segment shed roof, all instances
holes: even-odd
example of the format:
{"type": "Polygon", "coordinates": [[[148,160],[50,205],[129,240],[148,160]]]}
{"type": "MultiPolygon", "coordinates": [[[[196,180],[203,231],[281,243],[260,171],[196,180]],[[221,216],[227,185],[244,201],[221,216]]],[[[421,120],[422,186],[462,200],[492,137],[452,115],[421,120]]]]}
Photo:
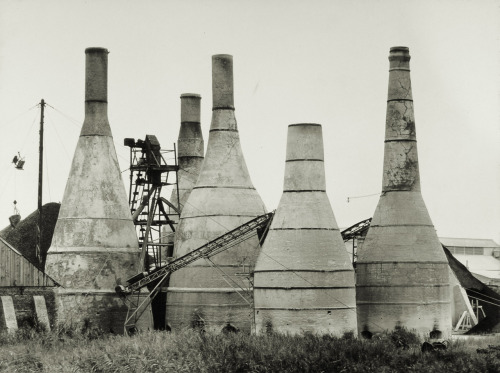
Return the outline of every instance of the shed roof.
{"type": "Polygon", "coordinates": [[[495,242],[494,240],[490,239],[484,239],[462,238],[457,238],[439,237],[440,242],[447,247],[471,247],[494,248],[500,248],[500,245],[495,242]]]}
{"type": "Polygon", "coordinates": [[[59,284],[49,276],[39,269],[24,256],[8,242],[4,238],[0,237],[0,255],[2,259],[0,263],[0,286],[50,286],[59,286],[59,284]]]}
{"type": "Polygon", "coordinates": [[[454,254],[454,257],[464,265],[471,273],[480,275],[486,277],[490,279],[500,279],[500,261],[492,256],[480,255],[472,255],[454,254]]]}

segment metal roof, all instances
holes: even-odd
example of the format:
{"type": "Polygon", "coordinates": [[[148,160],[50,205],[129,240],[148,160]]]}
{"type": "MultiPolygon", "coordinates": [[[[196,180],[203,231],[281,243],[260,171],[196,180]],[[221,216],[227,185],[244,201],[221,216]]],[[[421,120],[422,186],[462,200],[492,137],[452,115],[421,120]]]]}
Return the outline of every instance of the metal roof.
{"type": "Polygon", "coordinates": [[[500,248],[500,245],[495,242],[494,240],[490,239],[484,239],[462,238],[457,238],[439,237],[440,242],[445,246],[450,247],[471,247],[494,248],[500,248]]]}
{"type": "Polygon", "coordinates": [[[472,273],[481,275],[491,279],[500,279],[500,261],[492,256],[480,255],[472,255],[454,254],[453,256],[465,266],[472,273]]]}

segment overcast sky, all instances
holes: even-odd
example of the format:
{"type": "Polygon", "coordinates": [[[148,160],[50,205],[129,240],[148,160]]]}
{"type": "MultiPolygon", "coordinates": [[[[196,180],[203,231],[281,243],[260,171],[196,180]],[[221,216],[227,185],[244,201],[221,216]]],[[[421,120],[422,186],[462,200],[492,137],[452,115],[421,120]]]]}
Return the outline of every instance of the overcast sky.
{"type": "MultiPolygon", "coordinates": [[[[276,208],[282,192],[287,128],[291,123],[312,122],[323,125],[327,190],[339,226],[346,227],[373,215],[381,189],[384,134],[390,46],[409,46],[412,84],[423,196],[439,237],[500,238],[500,0],[364,1],[268,1],[128,1],[0,0],[0,127],[2,143],[0,150],[0,227],[7,226],[16,199],[23,218],[36,209],[37,197],[39,108],[33,108],[43,97],[50,106],[46,108],[46,162],[43,202],[61,201],[84,114],[84,87],[85,47],[105,47],[110,51],[108,88],[109,118],[122,171],[128,168],[128,149],[122,145],[125,137],[143,138],[147,134],[155,134],[164,148],[171,148],[177,137],[180,118],[180,94],[188,92],[202,94],[202,129],[207,143],[211,116],[211,55],[222,53],[234,55],[235,106],[242,146],[251,177],[269,210],[276,208]],[[10,161],[19,150],[26,159],[25,171],[16,171],[10,161]]],[[[124,182],[128,184],[128,172],[124,172],[124,182]]]]}

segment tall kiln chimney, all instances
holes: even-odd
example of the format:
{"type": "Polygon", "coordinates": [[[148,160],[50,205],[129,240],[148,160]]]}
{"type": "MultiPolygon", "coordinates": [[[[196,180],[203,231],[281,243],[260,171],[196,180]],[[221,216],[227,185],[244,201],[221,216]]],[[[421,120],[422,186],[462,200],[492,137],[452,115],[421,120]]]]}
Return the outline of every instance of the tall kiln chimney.
{"type": "MultiPolygon", "coordinates": [[[[181,101],[181,122],[177,144],[177,156],[179,169],[177,173],[178,195],[177,194],[177,189],[173,189],[171,196],[170,201],[176,205],[179,203],[178,209],[181,212],[198,178],[204,157],[204,142],[200,122],[200,107],[201,95],[192,93],[185,93],[180,95],[181,101]]],[[[173,256],[174,234],[167,225],[162,232],[166,242],[170,244],[167,251],[167,256],[173,256]]],[[[171,214],[171,219],[175,216],[171,214]]]]}
{"type": "MultiPolygon", "coordinates": [[[[213,98],[213,110],[206,155],[196,184],[183,208],[176,235],[175,250],[174,255],[178,257],[191,251],[246,222],[266,212],[263,202],[252,184],[242,152],[234,111],[233,88],[233,60],[231,55],[213,55],[212,60],[213,98]]],[[[250,331],[253,314],[251,306],[242,299],[235,289],[239,287],[249,287],[249,283],[242,276],[236,277],[236,273],[249,272],[253,267],[259,251],[258,239],[254,237],[236,245],[230,249],[211,258],[213,264],[204,260],[200,260],[172,274],[167,297],[167,323],[173,328],[196,326],[209,330],[220,331],[229,324],[237,329],[250,331]],[[239,285],[232,287],[225,281],[230,278],[239,285]]]]}
{"type": "MultiPolygon", "coordinates": [[[[200,122],[200,106],[201,96],[197,94],[185,93],[180,96],[181,100],[181,124],[178,139],[178,161],[179,169],[178,174],[179,196],[180,209],[182,209],[196,183],[200,172],[204,157],[204,142],[200,122]]],[[[176,195],[173,195],[172,202],[176,203],[176,195]]]]}
{"type": "Polygon", "coordinates": [[[358,327],[359,331],[376,332],[393,329],[400,326],[416,330],[421,336],[438,335],[445,337],[451,336],[450,301],[449,290],[448,263],[421,195],[417,148],[409,65],[410,57],[408,47],[392,47],[389,56],[390,66],[386,124],[382,193],[362,248],[358,253],[357,272],[357,291],[358,327]]]}
{"type": "Polygon", "coordinates": [[[288,127],[287,151],[285,167],[284,190],[267,237],[257,261],[254,273],[254,296],[256,329],[257,333],[266,332],[272,330],[284,333],[299,333],[308,332],[341,336],[345,332],[351,331],[357,333],[355,297],[355,281],[354,272],[330,204],[326,191],[322,129],[319,124],[293,124],[288,127]]]}
{"type": "Polygon", "coordinates": [[[117,297],[114,289],[117,284],[122,284],[135,273],[135,265],[139,257],[138,243],[120,171],[107,114],[107,74],[108,50],[101,48],[86,48],[85,118],[73,159],[51,245],[47,255],[46,272],[63,286],[57,290],[58,304],[58,322],[66,322],[81,323],[86,319],[105,330],[122,331],[127,309],[117,297]]]}

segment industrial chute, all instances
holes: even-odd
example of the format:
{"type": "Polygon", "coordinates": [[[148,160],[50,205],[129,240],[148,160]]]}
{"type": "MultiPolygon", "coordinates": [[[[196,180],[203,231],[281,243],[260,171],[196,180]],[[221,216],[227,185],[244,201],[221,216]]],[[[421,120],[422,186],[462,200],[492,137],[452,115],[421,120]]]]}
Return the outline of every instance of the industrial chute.
{"type": "MultiPolygon", "coordinates": [[[[209,242],[193,251],[168,263],[164,263],[149,271],[143,271],[132,277],[127,280],[127,285],[120,285],[116,286],[115,290],[128,307],[128,312],[124,326],[125,333],[132,334],[136,329],[135,325],[151,303],[158,294],[161,288],[172,273],[201,258],[208,260],[211,263],[210,258],[220,253],[233,247],[238,243],[258,234],[260,246],[264,241],[273,218],[275,211],[272,212],[261,215],[209,242]],[[140,289],[149,288],[149,293],[145,298],[140,289]]],[[[345,241],[349,240],[358,235],[362,234],[369,226],[371,218],[364,220],[341,232],[342,237],[345,241]]],[[[240,296],[247,301],[243,292],[238,292],[240,296]]]]}
{"type": "MultiPolygon", "coordinates": [[[[124,300],[128,307],[128,312],[124,327],[126,333],[133,333],[136,323],[158,293],[162,285],[172,273],[199,259],[203,258],[209,261],[211,257],[222,252],[255,235],[260,235],[260,244],[265,238],[265,236],[274,215],[274,211],[269,213],[261,215],[234,229],[183,256],[178,258],[167,264],[159,266],[152,271],[146,272],[142,272],[135,276],[127,280],[128,286],[118,285],[115,289],[118,295],[124,300]],[[140,290],[145,287],[151,288],[146,298],[141,298],[140,290]]],[[[240,293],[239,294],[245,299],[245,297],[240,293]]]]}

